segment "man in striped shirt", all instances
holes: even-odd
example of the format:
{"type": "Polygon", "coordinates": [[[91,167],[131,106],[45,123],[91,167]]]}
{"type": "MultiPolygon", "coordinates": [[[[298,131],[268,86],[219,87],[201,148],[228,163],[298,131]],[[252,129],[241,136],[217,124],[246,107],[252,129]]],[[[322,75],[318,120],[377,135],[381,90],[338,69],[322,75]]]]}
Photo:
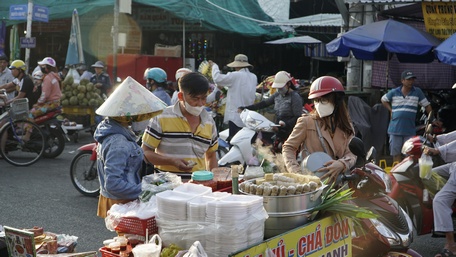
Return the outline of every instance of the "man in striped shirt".
{"type": "Polygon", "coordinates": [[[154,165],[159,171],[172,172],[183,174],[189,174],[194,171],[203,170],[211,170],[218,166],[216,156],[216,151],[218,147],[218,136],[214,120],[204,108],[209,87],[209,81],[202,75],[196,72],[192,72],[185,75],[179,79],[179,85],[178,102],[175,104],[166,108],[161,114],[151,119],[146,129],[142,140],[145,159],[154,165]]]}
{"type": "Polygon", "coordinates": [[[382,96],[381,100],[383,105],[391,112],[391,120],[388,129],[390,149],[390,153],[393,157],[393,163],[402,161],[401,149],[404,142],[416,134],[415,120],[418,106],[424,107],[428,114],[432,109],[431,105],[424,95],[420,88],[413,86],[416,77],[411,71],[407,70],[401,74],[401,81],[402,85],[389,91],[389,92],[382,96]]]}

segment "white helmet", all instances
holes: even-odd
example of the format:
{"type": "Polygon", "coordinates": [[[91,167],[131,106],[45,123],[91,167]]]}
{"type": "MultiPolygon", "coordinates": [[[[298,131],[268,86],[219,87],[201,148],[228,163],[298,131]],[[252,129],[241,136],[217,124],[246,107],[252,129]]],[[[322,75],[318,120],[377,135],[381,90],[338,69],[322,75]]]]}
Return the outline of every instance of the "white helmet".
{"type": "Polygon", "coordinates": [[[144,72],[143,78],[145,79],[143,80],[147,80],[147,76],[149,71],[151,68],[146,68],[144,72]]]}
{"type": "Polygon", "coordinates": [[[43,74],[40,70],[36,70],[38,71],[35,71],[32,75],[33,78],[37,80],[42,80],[43,78],[43,74]]]}
{"type": "Polygon", "coordinates": [[[281,71],[277,72],[274,78],[274,82],[273,83],[272,88],[283,88],[287,83],[288,82],[293,79],[292,78],[291,75],[285,71],[281,71]]]}
{"type": "Polygon", "coordinates": [[[53,67],[56,67],[56,63],[54,59],[50,57],[46,57],[41,61],[37,63],[40,65],[49,65],[53,67]]]}
{"type": "Polygon", "coordinates": [[[189,69],[187,68],[181,68],[177,70],[175,74],[176,81],[178,80],[184,75],[188,73],[189,73],[193,72],[189,69]]]}

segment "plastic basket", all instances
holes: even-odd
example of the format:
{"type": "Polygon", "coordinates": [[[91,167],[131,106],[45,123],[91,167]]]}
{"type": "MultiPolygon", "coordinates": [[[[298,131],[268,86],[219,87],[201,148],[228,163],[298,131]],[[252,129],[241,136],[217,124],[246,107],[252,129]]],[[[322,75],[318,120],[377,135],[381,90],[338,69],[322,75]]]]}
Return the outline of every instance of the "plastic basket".
{"type": "Polygon", "coordinates": [[[115,229],[118,233],[119,232],[126,234],[133,234],[142,236],[146,236],[146,229],[148,229],[148,235],[158,234],[158,229],[155,217],[153,217],[146,219],[141,219],[134,217],[123,217],[118,224],[115,229]]]}
{"type": "Polygon", "coordinates": [[[9,111],[9,115],[10,115],[12,119],[16,120],[23,119],[27,119],[28,117],[29,112],[28,99],[26,98],[22,98],[14,101],[10,104],[11,107],[9,111]]]}
{"type": "MultiPolygon", "coordinates": [[[[110,251],[105,247],[101,247],[99,250],[100,254],[101,252],[102,257],[120,257],[120,254],[117,254],[110,251]]],[[[130,245],[128,245],[127,248],[127,253],[131,253],[132,251],[132,249],[130,245]]]]}

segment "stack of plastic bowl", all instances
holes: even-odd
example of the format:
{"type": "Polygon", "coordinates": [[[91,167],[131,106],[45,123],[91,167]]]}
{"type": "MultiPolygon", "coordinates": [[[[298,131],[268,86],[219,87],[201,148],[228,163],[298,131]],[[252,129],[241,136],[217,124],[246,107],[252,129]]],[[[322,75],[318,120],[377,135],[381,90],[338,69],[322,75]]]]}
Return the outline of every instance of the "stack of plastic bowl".
{"type": "Polygon", "coordinates": [[[187,202],[191,199],[207,194],[211,193],[211,188],[200,185],[187,183],[176,187],[173,191],[169,190],[161,192],[157,194],[157,202],[158,216],[164,218],[168,220],[187,220],[187,202]]]}
{"type": "Polygon", "coordinates": [[[241,250],[252,244],[258,243],[263,240],[264,232],[264,223],[267,218],[267,213],[263,207],[263,198],[259,196],[247,195],[231,195],[216,201],[211,201],[207,203],[206,216],[206,221],[213,224],[214,232],[206,237],[206,249],[209,256],[227,256],[234,252],[241,250]]]}
{"type": "Polygon", "coordinates": [[[187,202],[187,216],[189,221],[205,222],[206,220],[206,207],[208,202],[214,201],[228,196],[231,194],[224,192],[216,192],[201,196],[200,197],[196,197],[192,199],[187,202]]]}

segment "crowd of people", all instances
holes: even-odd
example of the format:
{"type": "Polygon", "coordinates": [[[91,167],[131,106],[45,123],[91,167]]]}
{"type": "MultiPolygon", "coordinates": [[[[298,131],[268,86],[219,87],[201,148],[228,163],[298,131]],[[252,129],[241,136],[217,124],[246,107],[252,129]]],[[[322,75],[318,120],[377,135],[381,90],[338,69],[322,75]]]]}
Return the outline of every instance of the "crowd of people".
{"type": "MultiPolygon", "coordinates": [[[[276,127],[274,133],[283,146],[274,146],[274,152],[282,153],[287,172],[302,173],[297,157],[299,152],[303,158],[315,152],[324,152],[333,158],[318,171],[326,171],[324,177],[334,182],[339,175],[354,166],[356,158],[347,146],[355,133],[345,101],[345,90],[340,80],[330,76],[315,77],[309,88],[307,98],[313,102],[313,109],[308,113],[303,112],[304,102],[297,89],[297,84],[292,75],[285,71],[279,71],[275,74],[271,89],[276,91],[269,98],[255,103],[258,80],[246,55],[237,53],[232,62],[227,64],[233,71],[223,73],[216,62],[209,60],[211,82],[206,75],[184,68],[175,71],[176,86],[174,92],[169,92],[167,73],[160,67],[147,68],[144,73],[145,86],[129,79],[115,89],[102,61],[97,61],[91,67],[96,73],[90,73],[84,63],[75,67],[81,79],[86,79],[93,83],[107,99],[96,111],[100,118],[93,138],[98,142],[97,151],[98,155],[97,166],[101,187],[98,211],[99,217],[105,217],[110,207],[116,203],[123,203],[136,199],[140,193],[140,170],[145,163],[153,165],[156,172],[174,172],[187,179],[193,171],[217,168],[218,130],[213,118],[206,109],[214,99],[214,93],[226,90],[226,102],[223,123],[229,130],[228,142],[244,125],[240,118],[240,112],[245,109],[258,110],[274,105],[276,127]],[[138,131],[141,139],[138,145],[138,131]]],[[[29,99],[30,119],[60,107],[61,83],[67,73],[58,71],[56,61],[49,56],[42,59],[31,76],[27,75],[27,68],[22,60],[14,60],[8,67],[8,57],[0,54],[0,88],[6,91],[6,105],[19,98],[29,99]]],[[[433,109],[420,88],[414,86],[415,76],[411,70],[405,70],[401,76],[401,84],[381,97],[382,105],[392,113],[388,129],[390,153],[396,163],[402,160],[401,149],[405,141],[415,135],[415,119],[417,107],[421,106],[429,113],[433,109]]],[[[445,232],[447,240],[441,256],[456,256],[456,250],[451,219],[451,206],[456,198],[454,146],[455,132],[429,138],[442,144],[437,148],[425,148],[424,154],[432,155],[439,154],[449,163],[433,170],[449,179],[434,199],[435,230],[445,232]]]]}

